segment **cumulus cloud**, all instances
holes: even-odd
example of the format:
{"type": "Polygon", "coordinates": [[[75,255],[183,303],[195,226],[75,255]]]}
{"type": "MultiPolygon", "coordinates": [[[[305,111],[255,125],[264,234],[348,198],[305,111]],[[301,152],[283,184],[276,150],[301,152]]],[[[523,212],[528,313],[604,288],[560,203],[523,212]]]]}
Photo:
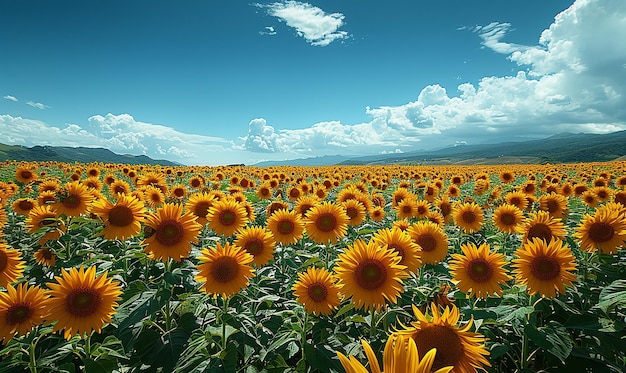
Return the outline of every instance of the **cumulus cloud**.
{"type": "Polygon", "coordinates": [[[345,17],[342,13],[327,13],[323,10],[308,3],[293,1],[286,1],[267,4],[254,4],[258,7],[266,9],[268,14],[277,18],[296,30],[297,34],[302,37],[310,44],[316,46],[326,46],[336,40],[345,39],[349,37],[346,31],[338,30],[344,25],[343,21],[345,17]]]}
{"type": "Polygon", "coordinates": [[[41,110],[43,110],[47,108],[50,108],[50,106],[48,106],[42,103],[30,101],[26,102],[27,105],[37,108],[41,110]]]}
{"type": "Polygon", "coordinates": [[[255,118],[249,122],[247,136],[243,138],[244,142],[244,149],[255,152],[275,152],[280,151],[277,142],[278,135],[274,131],[274,127],[267,125],[265,118],[255,118]]]}
{"type": "Polygon", "coordinates": [[[19,100],[15,97],[10,95],[6,95],[2,98],[12,101],[16,102],[19,100]]]}

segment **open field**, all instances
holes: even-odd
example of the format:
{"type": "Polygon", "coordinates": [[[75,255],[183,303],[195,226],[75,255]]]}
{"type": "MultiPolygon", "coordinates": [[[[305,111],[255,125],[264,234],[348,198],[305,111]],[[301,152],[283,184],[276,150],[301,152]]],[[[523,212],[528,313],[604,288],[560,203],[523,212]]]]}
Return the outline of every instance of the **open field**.
{"type": "MultiPolygon", "coordinates": [[[[415,348],[428,370],[454,366],[454,372],[621,372],[626,363],[626,162],[559,164],[463,164],[407,166],[244,167],[162,166],[96,163],[6,162],[0,165],[0,372],[344,372],[348,366],[383,364],[385,373],[415,348]],[[425,355],[434,348],[429,365],[425,355]]],[[[526,162],[521,156],[507,161],[526,162]]]]}

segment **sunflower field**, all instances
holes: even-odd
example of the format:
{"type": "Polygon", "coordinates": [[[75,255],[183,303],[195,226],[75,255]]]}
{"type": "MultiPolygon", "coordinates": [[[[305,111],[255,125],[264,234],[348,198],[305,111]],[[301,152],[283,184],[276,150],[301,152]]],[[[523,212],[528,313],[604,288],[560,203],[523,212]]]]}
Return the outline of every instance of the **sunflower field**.
{"type": "Polygon", "coordinates": [[[5,162],[0,165],[0,372],[521,372],[623,372],[626,363],[626,162],[529,165],[421,166],[404,165],[299,167],[222,166],[218,167],[5,162]]]}

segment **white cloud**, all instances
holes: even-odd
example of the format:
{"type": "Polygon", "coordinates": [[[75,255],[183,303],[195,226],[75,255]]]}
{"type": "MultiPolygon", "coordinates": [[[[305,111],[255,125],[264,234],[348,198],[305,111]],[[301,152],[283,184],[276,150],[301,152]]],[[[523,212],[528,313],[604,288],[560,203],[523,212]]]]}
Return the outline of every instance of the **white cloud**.
{"type": "Polygon", "coordinates": [[[323,10],[308,3],[304,3],[295,1],[287,1],[268,4],[254,4],[258,7],[267,9],[268,14],[277,18],[296,30],[297,34],[302,37],[313,46],[328,46],[332,41],[348,38],[348,33],[338,29],[344,25],[343,21],[345,17],[342,13],[327,13],[323,10]]]}
{"type": "Polygon", "coordinates": [[[30,101],[29,100],[26,104],[39,109],[42,110],[47,109],[45,108],[50,108],[50,106],[48,106],[42,103],[30,101]]]}
{"type": "Polygon", "coordinates": [[[485,26],[476,26],[473,30],[478,33],[483,40],[483,45],[499,53],[508,54],[517,51],[528,49],[528,47],[516,44],[502,42],[501,40],[505,35],[511,31],[511,23],[503,23],[493,22],[485,26]]]}
{"type": "Polygon", "coordinates": [[[12,101],[16,102],[19,100],[15,97],[10,95],[6,95],[2,98],[12,101]]]}
{"type": "Polygon", "coordinates": [[[266,26],[265,29],[265,31],[260,31],[259,33],[262,35],[276,35],[277,33],[274,28],[275,27],[270,26],[266,26]]]}

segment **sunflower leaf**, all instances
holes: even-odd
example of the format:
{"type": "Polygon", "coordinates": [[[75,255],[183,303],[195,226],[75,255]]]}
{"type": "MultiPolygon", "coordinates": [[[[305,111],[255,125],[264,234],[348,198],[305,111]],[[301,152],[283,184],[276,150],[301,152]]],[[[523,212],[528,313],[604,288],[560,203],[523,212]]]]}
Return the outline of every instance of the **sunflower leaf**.
{"type": "Polygon", "coordinates": [[[611,309],[618,306],[622,306],[626,305],[626,280],[622,279],[615,281],[608,286],[601,290],[599,297],[599,301],[595,308],[598,308],[605,312],[607,312],[611,309]]]}

